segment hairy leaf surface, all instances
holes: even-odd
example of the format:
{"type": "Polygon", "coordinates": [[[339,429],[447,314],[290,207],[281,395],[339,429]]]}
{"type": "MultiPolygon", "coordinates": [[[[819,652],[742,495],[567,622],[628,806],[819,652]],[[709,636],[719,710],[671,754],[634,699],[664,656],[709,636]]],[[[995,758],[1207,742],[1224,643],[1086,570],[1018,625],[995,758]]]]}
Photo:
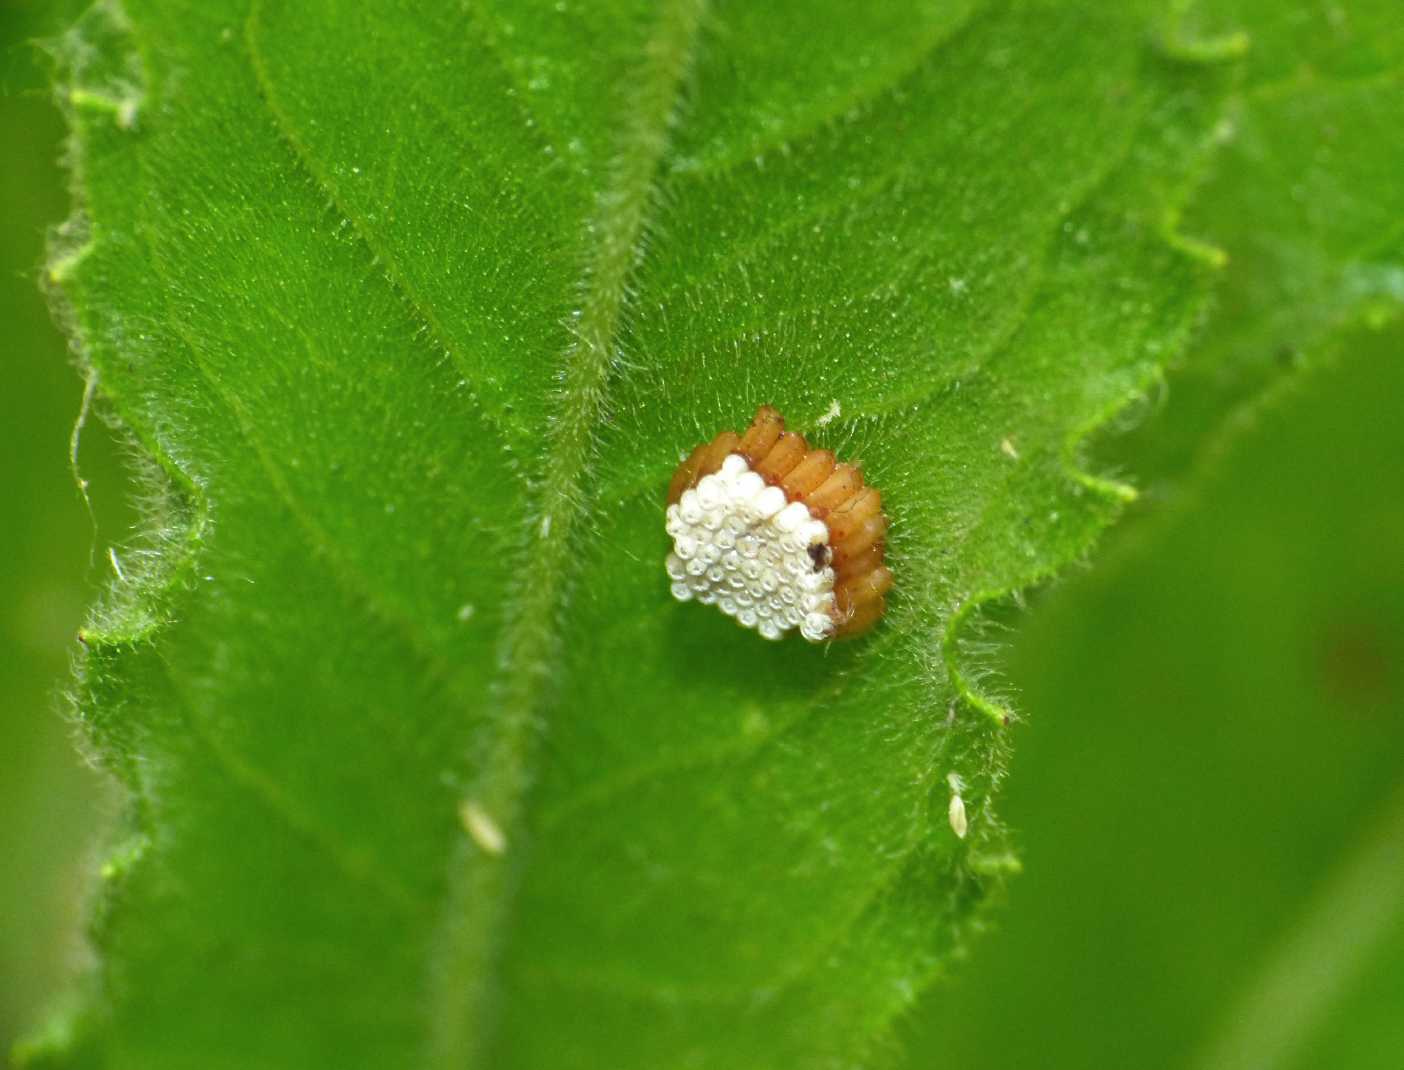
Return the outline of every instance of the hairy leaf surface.
{"type": "Polygon", "coordinates": [[[980,609],[1081,555],[1131,492],[1080,468],[1080,442],[1155,380],[1199,320],[1211,267],[1172,227],[1217,121],[1228,77],[1156,5],[1076,12],[1054,4],[704,4],[699,0],[573,4],[105,0],[66,37],[62,51],[79,207],[50,266],[105,402],[150,457],[150,524],[85,637],[81,715],[133,799],[126,840],[108,867],[96,937],[103,959],[73,1050],[113,1067],[834,1066],[878,1059],[888,1027],[966,937],[1012,861],[990,799],[1003,767],[1005,707],[980,688],[968,626],[980,609]],[[831,648],[765,643],[714,613],[668,599],[660,496],[680,452],[765,403],[777,404],[796,427],[864,462],[894,521],[889,554],[898,583],[887,620],[869,640],[831,648]],[[962,787],[971,835],[959,841],[946,821],[953,773],[962,787]]]}

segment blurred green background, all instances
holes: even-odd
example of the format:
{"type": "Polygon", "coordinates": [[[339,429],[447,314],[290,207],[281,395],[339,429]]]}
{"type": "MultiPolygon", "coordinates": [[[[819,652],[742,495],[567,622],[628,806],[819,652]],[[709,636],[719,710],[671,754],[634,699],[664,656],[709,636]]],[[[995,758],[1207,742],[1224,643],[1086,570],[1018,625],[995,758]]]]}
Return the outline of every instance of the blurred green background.
{"type": "MultiPolygon", "coordinates": [[[[1404,424],[1395,413],[1404,391],[1404,330],[1397,324],[1334,334],[1317,370],[1298,373],[1257,416],[1136,512],[1103,543],[1093,567],[1042,593],[1012,636],[1006,671],[1023,715],[1002,808],[1022,839],[1025,865],[997,927],[906,1025],[910,1067],[1111,1066],[1399,1067],[1404,1064],[1404,518],[1404,424]]],[[[79,4],[0,4],[0,353],[4,364],[0,551],[0,1051],[56,997],[81,955],[82,890],[113,800],[80,758],[63,717],[62,688],[84,603],[108,572],[107,549],[129,526],[119,450],[98,419],[86,425],[79,464],[92,489],[96,522],[88,515],[69,468],[69,437],[84,391],[36,286],[46,230],[68,211],[58,161],[63,131],[29,40],[51,34],[79,4]]],[[[1138,431],[1141,444],[1175,435],[1175,383],[1166,402],[1138,431]]]]}
{"type": "Polygon", "coordinates": [[[1399,1068],[1404,1062],[1404,518],[1404,424],[1396,415],[1404,389],[1404,324],[1344,332],[1324,366],[1293,381],[1171,505],[1133,518],[1104,542],[1094,568],[1039,596],[1015,637],[1008,669],[1024,713],[1001,809],[1022,840],[1024,868],[991,935],[910,1024],[911,1066],[1399,1068]]]}
{"type": "MultiPolygon", "coordinates": [[[[0,415],[0,679],[0,1052],[6,1052],[17,1035],[58,992],[82,953],[80,934],[84,889],[94,857],[93,836],[112,808],[98,776],[81,759],[64,718],[62,696],[75,634],[106,559],[69,468],[69,440],[84,390],[37,286],[47,228],[65,217],[68,199],[58,165],[63,129],[49,98],[41,58],[29,41],[52,33],[66,18],[64,3],[0,4],[0,415]]],[[[122,471],[112,438],[94,419],[82,437],[81,462],[107,537],[120,534],[126,523],[122,471]]]]}

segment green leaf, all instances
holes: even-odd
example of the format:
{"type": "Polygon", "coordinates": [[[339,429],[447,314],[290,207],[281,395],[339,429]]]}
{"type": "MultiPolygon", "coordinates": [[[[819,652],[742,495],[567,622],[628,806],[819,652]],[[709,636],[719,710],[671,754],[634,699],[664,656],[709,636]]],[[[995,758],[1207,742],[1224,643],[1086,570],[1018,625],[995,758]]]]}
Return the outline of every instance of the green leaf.
{"type": "Polygon", "coordinates": [[[1251,421],[1286,373],[1309,368],[1335,352],[1330,337],[1359,323],[1381,326],[1404,302],[1404,186],[1398,180],[1404,119],[1404,27],[1391,0],[1376,0],[1329,7],[1237,0],[1214,7],[1216,24],[1251,30],[1244,77],[1217,134],[1220,144],[1205,184],[1187,210],[1186,229],[1211,238],[1229,254],[1209,327],[1172,380],[1171,402],[1118,446],[1118,455],[1160,488],[1224,445],[1216,431],[1231,412],[1230,433],[1251,421]]]}
{"type": "Polygon", "coordinates": [[[59,238],[50,270],[103,399],[148,457],[148,525],[86,633],[80,713],[133,802],[94,926],[103,960],[73,1049],[103,1066],[831,1066],[878,1058],[890,1024],[966,940],[1013,860],[991,801],[1005,758],[1007,710],[979,681],[979,610],[1079,557],[1132,492],[1081,467],[1082,441],[1157,380],[1202,315],[1213,259],[1173,227],[1210,144],[1230,75],[1154,5],[1075,13],[1058,5],[786,4],[704,8],[701,2],[429,5],[106,0],[67,36],[60,51],[80,210],[59,238]],[[893,606],[872,638],[832,649],[769,643],[667,593],[660,495],[682,449],[746,420],[761,401],[865,466],[892,516],[893,606]],[[960,783],[971,831],[958,840],[947,821],[953,775],[960,783]]]}
{"type": "Polygon", "coordinates": [[[979,1070],[1022,1065],[1226,1068],[1385,1070],[1397,1063],[1404,1033],[1398,1010],[1404,989],[1404,679],[1404,559],[1404,504],[1396,491],[1404,428],[1391,414],[1404,387],[1404,319],[1389,327],[1342,329],[1329,354],[1311,355],[1303,386],[1260,412],[1254,435],[1241,435],[1186,502],[1109,548],[1099,568],[1049,594],[1013,646],[1009,670],[1030,713],[1005,804],[1027,847],[1026,872],[1015,885],[1003,930],[915,1015],[910,1070],[943,1062],[979,1070]],[[1017,1007],[1019,1029],[1005,1027],[1017,1007]]]}

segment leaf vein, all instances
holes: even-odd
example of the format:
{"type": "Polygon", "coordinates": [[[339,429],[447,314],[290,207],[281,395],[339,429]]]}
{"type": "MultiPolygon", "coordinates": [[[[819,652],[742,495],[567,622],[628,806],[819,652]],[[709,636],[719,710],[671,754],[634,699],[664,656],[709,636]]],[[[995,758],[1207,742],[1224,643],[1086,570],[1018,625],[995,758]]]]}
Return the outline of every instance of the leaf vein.
{"type": "MultiPolygon", "coordinates": [[[[375,239],[371,228],[363,218],[338,195],[335,185],[297,134],[292,122],[275,101],[273,82],[258,46],[258,22],[262,7],[261,0],[252,0],[244,27],[243,43],[258,89],[258,98],[268,113],[279,135],[290,148],[293,157],[341,215],[350,222],[357,239],[365,246],[389,286],[400,295],[412,315],[450,358],[468,383],[475,382],[476,374],[429,303],[409,280],[392,250],[375,239]]],[[[475,389],[474,395],[485,418],[490,420],[504,435],[513,436],[517,432],[481,401],[475,389]]]]}
{"type": "MultiPolygon", "coordinates": [[[[500,653],[501,674],[494,689],[495,721],[471,767],[481,771],[464,799],[492,817],[511,844],[519,840],[553,654],[559,646],[559,614],[566,600],[576,534],[588,507],[586,484],[594,456],[596,431],[605,414],[608,383],[618,363],[619,336],[630,294],[630,282],[640,259],[660,169],[703,12],[704,0],[674,0],[662,7],[621,118],[617,155],[598,200],[589,233],[594,241],[580,283],[579,312],[571,325],[572,339],[564,354],[532,510],[528,513],[516,590],[508,602],[500,653]]],[[[486,1025],[490,978],[497,960],[511,891],[520,870],[520,849],[503,860],[475,849],[465,837],[451,863],[442,946],[431,980],[431,1063],[462,1068],[487,1061],[490,1046],[486,1025]]]]}

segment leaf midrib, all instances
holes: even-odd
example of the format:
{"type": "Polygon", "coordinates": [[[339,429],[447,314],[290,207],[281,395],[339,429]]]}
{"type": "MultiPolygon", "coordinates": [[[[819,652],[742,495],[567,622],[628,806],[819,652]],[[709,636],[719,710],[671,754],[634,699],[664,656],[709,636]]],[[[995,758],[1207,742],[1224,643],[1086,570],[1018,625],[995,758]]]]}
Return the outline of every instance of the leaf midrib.
{"type": "Polygon", "coordinates": [[[457,843],[431,979],[428,1065],[454,1068],[487,1064],[491,1047],[490,1010],[491,980],[502,946],[511,895],[522,869],[522,830],[526,796],[532,783],[539,719],[544,715],[559,638],[559,619],[567,598],[576,532],[590,505],[586,485],[618,348],[620,327],[673,120],[706,0],[672,0],[662,8],[625,101],[613,164],[586,232],[593,237],[579,284],[579,300],[559,373],[560,385],[523,537],[515,590],[508,601],[487,738],[468,767],[478,771],[463,798],[492,819],[505,834],[506,850],[499,858],[464,837],[457,843]]]}

